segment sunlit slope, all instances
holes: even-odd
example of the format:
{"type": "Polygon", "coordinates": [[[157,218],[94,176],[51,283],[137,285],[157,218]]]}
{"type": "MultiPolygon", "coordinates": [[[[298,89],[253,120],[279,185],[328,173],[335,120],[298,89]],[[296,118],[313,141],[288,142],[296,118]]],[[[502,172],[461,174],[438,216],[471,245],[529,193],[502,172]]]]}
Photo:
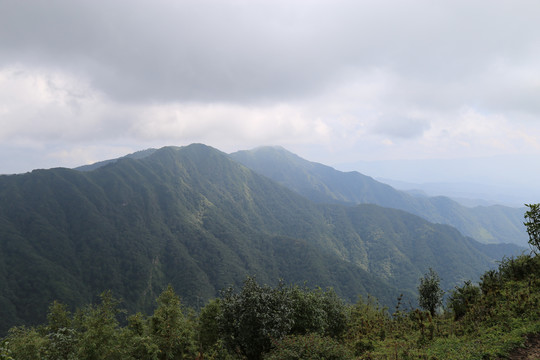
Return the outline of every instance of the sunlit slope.
{"type": "Polygon", "coordinates": [[[452,225],[464,234],[484,243],[512,243],[527,247],[527,235],[523,226],[523,217],[524,209],[501,206],[493,206],[468,208],[446,197],[416,197],[388,186],[358,172],[342,172],[321,164],[307,161],[280,147],[261,147],[248,151],[240,151],[229,155],[235,160],[316,202],[329,203],[346,203],[351,204],[370,203],[403,210],[420,216],[432,222],[452,225]]]}

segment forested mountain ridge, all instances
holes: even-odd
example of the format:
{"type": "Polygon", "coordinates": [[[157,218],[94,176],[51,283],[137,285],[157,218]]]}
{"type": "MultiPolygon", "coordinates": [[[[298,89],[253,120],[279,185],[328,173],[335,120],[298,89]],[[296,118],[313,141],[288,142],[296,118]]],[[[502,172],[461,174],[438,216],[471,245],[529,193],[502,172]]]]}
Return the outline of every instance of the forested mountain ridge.
{"type": "Polygon", "coordinates": [[[351,204],[371,203],[386,207],[400,209],[415,214],[435,223],[447,224],[455,227],[464,234],[484,243],[513,243],[527,248],[527,235],[523,226],[523,218],[524,208],[513,208],[499,205],[491,206],[466,207],[447,197],[418,197],[395,189],[358,172],[342,172],[325,165],[308,161],[280,147],[260,147],[252,150],[240,151],[230,154],[233,159],[316,202],[351,204]]]}
{"type": "Polygon", "coordinates": [[[228,155],[204,145],[196,144],[180,148],[166,147],[139,159],[123,158],[87,172],[60,168],[0,177],[0,332],[16,324],[40,322],[50,302],[56,299],[72,306],[88,303],[103,290],[109,289],[123,299],[129,311],[149,311],[156,296],[170,282],[188,305],[196,306],[215,296],[220,289],[232,284],[239,285],[247,275],[254,275],[263,283],[275,284],[280,277],[286,281],[326,287],[331,286],[343,297],[354,300],[358,294],[372,294],[388,305],[401,292],[412,293],[420,276],[430,265],[440,273],[446,287],[476,277],[503,255],[498,250],[465,237],[449,226],[432,224],[414,215],[373,205],[351,206],[317,204],[232,160],[228,155]]]}

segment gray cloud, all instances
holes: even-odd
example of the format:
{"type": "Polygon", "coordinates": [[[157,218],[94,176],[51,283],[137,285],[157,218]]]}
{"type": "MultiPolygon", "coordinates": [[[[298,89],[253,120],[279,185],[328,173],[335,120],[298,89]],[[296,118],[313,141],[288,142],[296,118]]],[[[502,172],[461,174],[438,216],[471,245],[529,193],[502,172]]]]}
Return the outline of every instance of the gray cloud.
{"type": "Polygon", "coordinates": [[[428,120],[401,117],[382,116],[373,127],[372,131],[375,133],[380,134],[385,136],[408,139],[421,137],[424,133],[424,132],[430,128],[430,124],[428,120]]]}
{"type": "MultiPolygon", "coordinates": [[[[442,86],[446,83],[465,83],[481,74],[496,59],[506,59],[510,64],[526,55],[538,42],[538,27],[534,15],[540,8],[535,2],[512,2],[496,1],[471,3],[467,1],[438,2],[424,1],[316,1],[312,2],[260,1],[107,1],[57,1],[3,2],[1,10],[0,53],[4,62],[21,61],[65,69],[89,78],[95,87],[114,98],[124,101],[259,101],[288,99],[307,96],[341,81],[349,69],[359,68],[384,67],[404,78],[406,82],[426,83],[430,86],[442,86]]],[[[480,98],[482,88],[473,89],[480,98]]]]}
{"type": "Polygon", "coordinates": [[[425,156],[427,149],[437,148],[437,156],[539,151],[539,127],[540,39],[540,2],[523,0],[509,1],[352,0],[276,1],[251,0],[109,1],[0,1],[0,138],[14,155],[26,153],[20,148],[51,148],[59,157],[63,146],[71,149],[72,159],[86,151],[92,159],[101,145],[116,154],[129,148],[201,141],[230,150],[269,143],[320,151],[316,156],[378,156],[382,158],[425,156]]]}
{"type": "Polygon", "coordinates": [[[185,1],[176,3],[161,1],[151,2],[83,2],[58,1],[33,7],[26,3],[11,3],[12,8],[5,8],[1,42],[6,45],[2,48],[4,62],[11,60],[43,63],[81,73],[88,77],[98,89],[120,100],[208,101],[239,100],[293,95],[315,88],[335,71],[327,63],[326,49],[319,48],[312,24],[296,23],[294,13],[291,19],[284,19],[280,9],[258,3],[244,3],[212,1],[202,2],[185,1]]]}

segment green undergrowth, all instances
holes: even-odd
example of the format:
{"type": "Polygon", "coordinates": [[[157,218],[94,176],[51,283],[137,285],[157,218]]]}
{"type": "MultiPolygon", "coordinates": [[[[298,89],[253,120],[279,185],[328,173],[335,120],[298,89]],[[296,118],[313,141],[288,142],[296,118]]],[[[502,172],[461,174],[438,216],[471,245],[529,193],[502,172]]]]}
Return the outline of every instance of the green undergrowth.
{"type": "Polygon", "coordinates": [[[477,286],[468,282],[452,291],[445,308],[432,318],[429,313],[418,310],[404,311],[397,309],[392,316],[386,315],[384,311],[371,306],[360,311],[363,324],[376,324],[376,326],[361,326],[364,332],[352,328],[351,336],[347,341],[356,348],[356,355],[363,359],[494,359],[505,358],[513,350],[524,345],[527,335],[540,333],[540,257],[522,256],[503,260],[497,271],[487,272],[477,286]]]}
{"type": "Polygon", "coordinates": [[[363,359],[504,359],[515,349],[524,345],[528,335],[540,333],[540,257],[523,255],[518,257],[503,259],[498,269],[486,272],[478,284],[467,282],[449,292],[445,306],[434,313],[404,306],[399,298],[395,309],[382,308],[374,297],[361,298],[354,304],[347,304],[330,289],[326,290],[280,284],[276,287],[258,284],[254,278],[248,278],[241,289],[230,288],[197,312],[185,307],[170,286],[157,298],[157,307],[152,316],[139,314],[129,316],[119,308],[119,301],[113,298],[110,292],[102,294],[101,301],[70,313],[66,306],[55,302],[50,306],[47,324],[35,327],[13,327],[0,344],[0,359],[224,359],[228,360],[363,359]]]}

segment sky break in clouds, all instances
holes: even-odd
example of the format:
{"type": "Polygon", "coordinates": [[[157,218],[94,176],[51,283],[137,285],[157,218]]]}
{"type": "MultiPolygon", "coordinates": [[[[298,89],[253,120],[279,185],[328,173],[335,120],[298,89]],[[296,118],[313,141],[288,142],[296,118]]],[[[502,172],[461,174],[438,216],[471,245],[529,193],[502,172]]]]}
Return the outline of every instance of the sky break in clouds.
{"type": "MultiPolygon", "coordinates": [[[[56,166],[73,166],[119,156],[145,148],[202,142],[227,152],[263,145],[281,145],[307,159],[335,165],[376,160],[477,158],[503,155],[540,156],[540,3],[536,1],[336,1],[168,0],[146,1],[4,1],[0,1],[0,173],[15,173],[56,166]]],[[[528,176],[538,181],[540,170],[515,170],[516,178],[528,176]]]]}

